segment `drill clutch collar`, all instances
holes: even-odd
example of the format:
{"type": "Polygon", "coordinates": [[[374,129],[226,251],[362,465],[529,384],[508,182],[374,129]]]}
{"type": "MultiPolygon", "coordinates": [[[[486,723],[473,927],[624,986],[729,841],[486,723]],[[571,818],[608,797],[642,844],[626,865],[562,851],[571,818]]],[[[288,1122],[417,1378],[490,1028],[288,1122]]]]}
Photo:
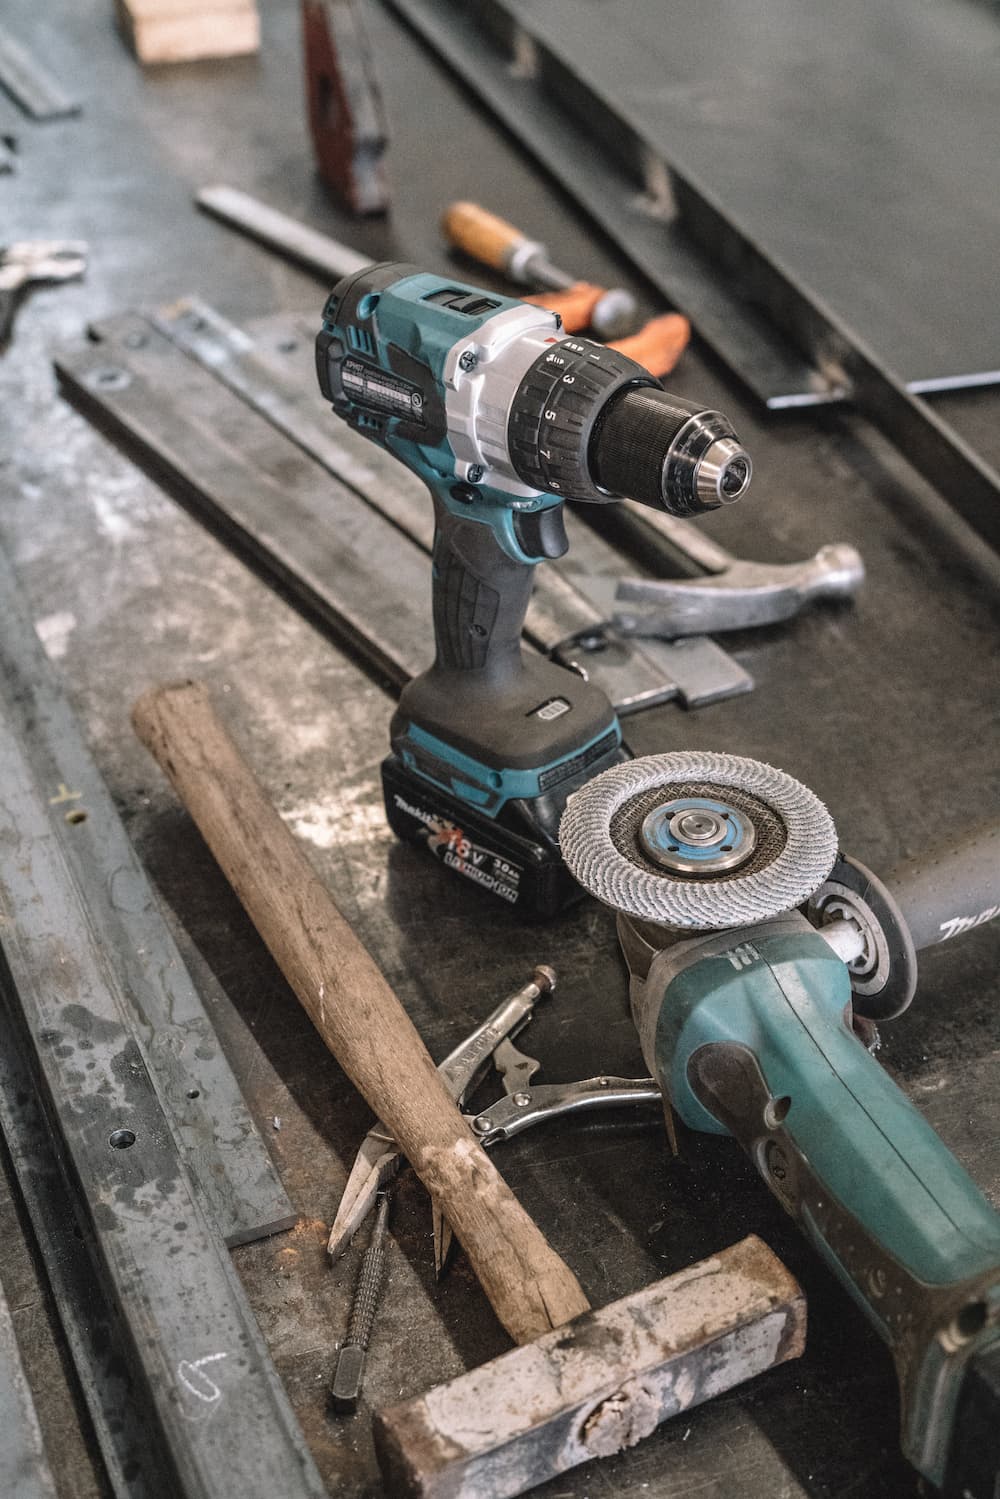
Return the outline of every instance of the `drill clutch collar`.
{"type": "Polygon", "coordinates": [[[785,773],[761,762],[724,753],[689,751],[640,758],[605,771],[570,797],[558,832],[565,865],[584,888],[613,909],[634,918],[681,930],[720,930],[763,922],[804,903],[828,878],[837,853],[837,834],[827,808],[809,789],[785,773]]]}

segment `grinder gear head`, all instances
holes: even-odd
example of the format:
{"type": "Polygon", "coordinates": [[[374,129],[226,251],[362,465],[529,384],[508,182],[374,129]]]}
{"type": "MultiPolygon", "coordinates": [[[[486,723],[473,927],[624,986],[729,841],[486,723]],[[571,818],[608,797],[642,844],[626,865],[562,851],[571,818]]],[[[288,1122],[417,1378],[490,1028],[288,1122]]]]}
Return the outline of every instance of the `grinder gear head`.
{"type": "Polygon", "coordinates": [[[837,853],[837,835],[828,810],[810,790],[780,770],[754,760],[721,753],[690,751],[640,758],[605,771],[570,797],[558,831],[562,855],[571,873],[584,888],[613,909],[639,920],[682,930],[717,930],[759,923],[797,907],[812,896],[829,875],[837,853]]]}

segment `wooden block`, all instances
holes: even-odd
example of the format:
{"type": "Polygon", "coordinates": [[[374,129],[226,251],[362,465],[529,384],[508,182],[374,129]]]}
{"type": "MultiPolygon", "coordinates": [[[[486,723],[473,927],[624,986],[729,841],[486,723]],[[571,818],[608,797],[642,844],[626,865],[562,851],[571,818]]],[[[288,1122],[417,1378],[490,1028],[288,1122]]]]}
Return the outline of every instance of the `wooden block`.
{"type": "Polygon", "coordinates": [[[214,4],[207,0],[116,0],[119,22],[137,57],[145,65],[244,55],[259,50],[260,34],[256,0],[220,0],[214,4]]]}

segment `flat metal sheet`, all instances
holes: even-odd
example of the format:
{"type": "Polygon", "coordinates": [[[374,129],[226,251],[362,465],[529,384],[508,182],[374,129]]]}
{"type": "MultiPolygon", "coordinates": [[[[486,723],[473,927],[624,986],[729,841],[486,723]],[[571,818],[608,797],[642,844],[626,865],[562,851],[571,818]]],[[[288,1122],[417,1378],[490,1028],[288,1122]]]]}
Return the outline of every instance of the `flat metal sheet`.
{"type": "Polygon", "coordinates": [[[913,5],[910,0],[841,0],[764,0],[750,7],[737,0],[680,0],[666,9],[656,0],[609,6],[606,0],[505,0],[498,6],[566,68],[565,108],[577,101],[596,132],[625,129],[691,182],[792,278],[801,282],[917,393],[1000,381],[1000,321],[996,292],[996,265],[1000,242],[1000,155],[993,126],[1000,116],[997,19],[985,7],[963,0],[943,5],[913,5]]]}
{"type": "Polygon", "coordinates": [[[127,999],[130,1023],[192,1170],[202,1187],[221,1235],[232,1245],[292,1227],[297,1217],[218,1040],[200,996],[189,975],[118,814],[33,627],[11,567],[0,550],[0,707],[24,748],[49,797],[53,832],[85,893],[90,918],[127,999]]]}

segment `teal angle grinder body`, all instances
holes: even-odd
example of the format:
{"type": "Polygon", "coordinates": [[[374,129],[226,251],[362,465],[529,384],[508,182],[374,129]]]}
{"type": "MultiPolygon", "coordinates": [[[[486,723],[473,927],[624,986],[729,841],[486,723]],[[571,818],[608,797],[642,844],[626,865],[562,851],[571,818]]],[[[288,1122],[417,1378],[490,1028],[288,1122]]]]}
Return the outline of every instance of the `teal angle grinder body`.
{"type": "Polygon", "coordinates": [[[522,649],[521,636],[536,564],[567,551],[563,502],[611,503],[625,495],[676,515],[695,515],[740,498],[750,481],[750,462],[725,417],[667,394],[648,370],[614,350],[582,338],[565,338],[557,314],[411,266],[391,263],[370,266],[339,282],[328,299],[316,346],[318,382],[336,414],[419,476],[428,489],[435,520],[431,591],[436,652],[434,661],[404,688],[390,727],[391,752],[382,766],[386,814],[397,836],[423,844],[457,874],[525,913],[548,917],[580,893],[559,858],[558,825],[568,794],[595,773],[627,757],[617,716],[605,694],[575,671],[522,649]]]}
{"type": "MultiPolygon", "coordinates": [[[[560,830],[565,859],[580,883],[617,911],[619,933],[631,975],[631,1002],[647,1065],[688,1128],[735,1136],[780,1204],[788,1211],[891,1349],[901,1387],[903,1452],[921,1474],[948,1493],[982,1499],[991,1494],[1000,1462],[1000,1382],[1000,1216],[856,1033],[855,995],[889,948],[864,922],[875,918],[859,897],[849,920],[842,894],[843,868],[830,815],[814,795],[783,772],[736,756],[690,753],[648,757],[608,771],[571,798],[560,830]]],[[[988,910],[995,892],[970,897],[988,910]]],[[[996,839],[990,828],[976,844],[996,839]]]]}

